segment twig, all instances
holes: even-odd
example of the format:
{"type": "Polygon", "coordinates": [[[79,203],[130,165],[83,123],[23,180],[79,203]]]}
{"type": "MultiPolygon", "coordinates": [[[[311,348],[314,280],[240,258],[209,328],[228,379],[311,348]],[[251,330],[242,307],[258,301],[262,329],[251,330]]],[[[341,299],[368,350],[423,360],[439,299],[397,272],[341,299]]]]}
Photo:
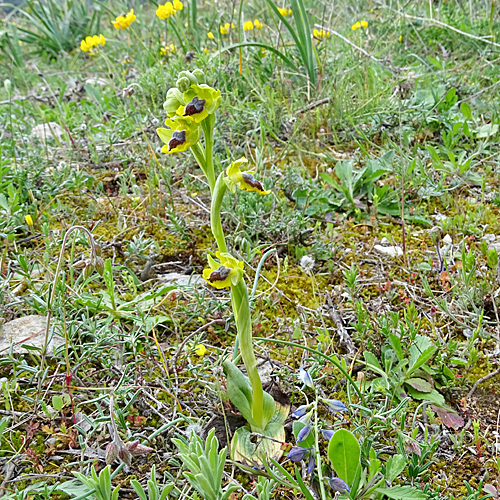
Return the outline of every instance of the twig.
{"type": "Polygon", "coordinates": [[[331,97],[326,97],[326,98],[315,101],[302,108],[299,109],[295,112],[298,114],[308,111],[327,103],[331,101],[331,97]]]}
{"type": "Polygon", "coordinates": [[[498,375],[500,375],[500,369],[497,369],[496,371],[484,376],[477,380],[467,395],[467,399],[470,399],[474,393],[477,388],[478,385],[498,375]]]}

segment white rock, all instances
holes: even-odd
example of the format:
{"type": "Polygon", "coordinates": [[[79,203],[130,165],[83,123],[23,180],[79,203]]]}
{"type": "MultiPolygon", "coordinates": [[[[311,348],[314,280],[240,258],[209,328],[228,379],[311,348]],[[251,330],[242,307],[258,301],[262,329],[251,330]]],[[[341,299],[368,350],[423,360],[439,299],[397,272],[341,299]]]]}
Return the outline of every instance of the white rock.
{"type": "MultiPolygon", "coordinates": [[[[13,352],[17,354],[22,354],[30,352],[21,345],[36,347],[42,349],[45,340],[46,320],[46,316],[36,315],[30,315],[16,319],[4,324],[0,329],[0,352],[4,354],[10,349],[11,344],[14,344],[13,348],[13,352]]],[[[51,356],[54,348],[65,344],[63,338],[53,335],[51,340],[50,338],[47,348],[47,356],[51,356]]]]}
{"type": "Polygon", "coordinates": [[[91,77],[87,79],[86,78],[85,83],[90,85],[104,87],[109,85],[108,81],[106,79],[100,78],[95,78],[91,77]]]}
{"type": "Polygon", "coordinates": [[[494,234],[487,234],[482,238],[489,244],[490,244],[496,241],[496,235],[494,234]]]}
{"type": "Polygon", "coordinates": [[[452,244],[452,239],[450,235],[448,234],[447,234],[443,237],[442,241],[443,245],[448,246],[452,244]]]}
{"type": "Polygon", "coordinates": [[[158,277],[160,283],[169,286],[191,286],[199,284],[202,275],[189,275],[172,272],[173,273],[160,274],[158,277]]]}
{"type": "Polygon", "coordinates": [[[391,257],[401,256],[403,255],[403,251],[400,247],[396,246],[388,246],[376,245],[375,244],[374,249],[380,253],[391,257]]]}
{"type": "Polygon", "coordinates": [[[390,242],[387,237],[386,237],[382,238],[382,239],[380,243],[383,246],[390,246],[390,242]]]}
{"type": "Polygon", "coordinates": [[[64,132],[62,128],[58,123],[54,122],[50,122],[44,124],[36,125],[32,130],[31,134],[31,138],[37,138],[44,143],[48,138],[50,140],[55,139],[61,142],[63,140],[64,132]]]}

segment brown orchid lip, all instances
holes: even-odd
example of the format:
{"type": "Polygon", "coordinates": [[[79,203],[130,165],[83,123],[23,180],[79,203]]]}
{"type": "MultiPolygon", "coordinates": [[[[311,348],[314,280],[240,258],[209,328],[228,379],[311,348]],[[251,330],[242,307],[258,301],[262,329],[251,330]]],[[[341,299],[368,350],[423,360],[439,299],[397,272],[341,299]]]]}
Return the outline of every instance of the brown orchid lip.
{"type": "Polygon", "coordinates": [[[212,271],[209,277],[208,276],[208,281],[212,283],[212,282],[219,281],[223,281],[229,277],[231,270],[228,268],[224,266],[220,266],[217,270],[212,271]]]}
{"type": "Polygon", "coordinates": [[[170,150],[174,149],[179,146],[185,143],[186,141],[186,131],[174,131],[170,140],[168,144],[170,150]]]}
{"type": "Polygon", "coordinates": [[[264,188],[261,182],[255,179],[252,174],[246,173],[242,173],[242,177],[245,183],[252,187],[257,189],[260,191],[264,191],[264,188]]]}
{"type": "Polygon", "coordinates": [[[184,116],[190,116],[201,113],[204,110],[206,101],[205,99],[199,99],[199,98],[195,96],[185,107],[185,111],[184,116]]]}

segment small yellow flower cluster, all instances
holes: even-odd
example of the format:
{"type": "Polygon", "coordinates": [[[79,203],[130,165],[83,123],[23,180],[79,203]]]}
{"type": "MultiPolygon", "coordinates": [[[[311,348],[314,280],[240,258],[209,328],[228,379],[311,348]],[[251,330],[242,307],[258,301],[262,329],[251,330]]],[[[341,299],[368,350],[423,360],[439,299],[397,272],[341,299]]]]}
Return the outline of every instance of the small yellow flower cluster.
{"type": "Polygon", "coordinates": [[[161,47],[160,51],[161,55],[166,55],[175,52],[176,48],[174,44],[172,43],[169,44],[169,45],[162,47],[161,47]]]}
{"type": "Polygon", "coordinates": [[[105,38],[101,33],[100,35],[88,36],[81,41],[80,47],[82,51],[87,52],[91,55],[96,53],[96,49],[98,45],[105,46],[105,38]]]}
{"type": "Polygon", "coordinates": [[[280,8],[278,8],[278,10],[283,17],[286,17],[288,15],[292,16],[293,14],[293,13],[292,9],[280,8]]]}
{"type": "Polygon", "coordinates": [[[368,22],[367,22],[364,20],[360,21],[362,22],[357,22],[352,25],[351,29],[354,31],[361,28],[366,29],[368,26],[368,22]]]}
{"type": "Polygon", "coordinates": [[[252,31],[255,27],[255,29],[259,30],[263,28],[263,24],[257,19],[256,18],[252,24],[252,21],[247,21],[245,22],[243,27],[245,31],[252,31]]]}
{"type": "Polygon", "coordinates": [[[323,29],[319,30],[315,29],[313,31],[313,36],[319,41],[323,40],[330,37],[330,32],[323,29]]]}
{"type": "Polygon", "coordinates": [[[235,27],[235,25],[233,23],[229,24],[230,23],[225,23],[225,24],[220,26],[220,32],[223,36],[224,35],[228,34],[230,28],[234,29],[235,27]]]}
{"type": "Polygon", "coordinates": [[[120,16],[116,17],[116,19],[111,23],[114,25],[115,29],[120,29],[124,30],[128,28],[136,19],[136,16],[133,9],[131,9],[127,14],[120,16]]]}
{"type": "Polygon", "coordinates": [[[179,0],[174,0],[173,3],[169,1],[163,5],[159,5],[156,11],[156,15],[161,19],[167,19],[178,11],[183,10],[183,3],[179,0]]]}

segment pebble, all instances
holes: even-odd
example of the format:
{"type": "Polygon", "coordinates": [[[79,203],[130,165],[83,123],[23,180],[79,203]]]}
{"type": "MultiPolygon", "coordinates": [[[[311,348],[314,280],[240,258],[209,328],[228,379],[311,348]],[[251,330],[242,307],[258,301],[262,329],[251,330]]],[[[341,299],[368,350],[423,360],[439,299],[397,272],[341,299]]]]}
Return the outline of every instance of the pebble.
{"type": "Polygon", "coordinates": [[[376,245],[375,244],[374,249],[380,253],[391,257],[401,256],[403,255],[403,251],[400,247],[396,246],[388,246],[376,245]]]}

